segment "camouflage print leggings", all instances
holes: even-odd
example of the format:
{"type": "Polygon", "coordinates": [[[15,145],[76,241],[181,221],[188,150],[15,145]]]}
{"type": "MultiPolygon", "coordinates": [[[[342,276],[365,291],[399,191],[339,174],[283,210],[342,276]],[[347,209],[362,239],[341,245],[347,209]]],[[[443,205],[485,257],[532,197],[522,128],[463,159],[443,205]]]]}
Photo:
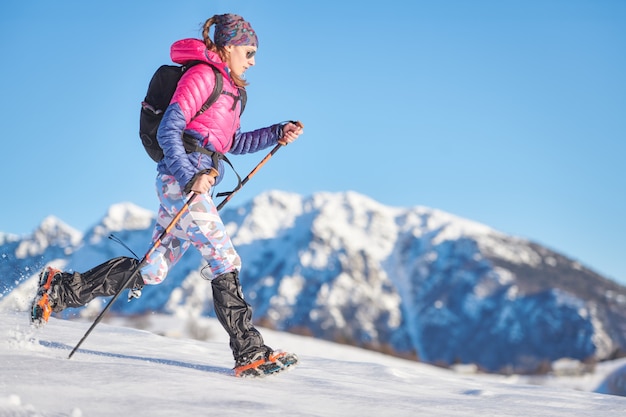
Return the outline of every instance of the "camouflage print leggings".
{"type": "MultiPolygon", "coordinates": [[[[212,198],[207,194],[197,195],[187,211],[181,217],[178,223],[163,239],[160,247],[155,250],[147,260],[147,264],[140,269],[145,284],[158,284],[165,279],[169,271],[180,259],[192,243],[197,248],[208,264],[214,277],[233,271],[239,271],[241,267],[241,261],[226,231],[212,198]]],[[[173,176],[161,175],[156,180],[157,193],[160,200],[160,206],[153,235],[153,242],[157,239],[186,202],[187,196],[183,195],[181,188],[173,176]]]]}

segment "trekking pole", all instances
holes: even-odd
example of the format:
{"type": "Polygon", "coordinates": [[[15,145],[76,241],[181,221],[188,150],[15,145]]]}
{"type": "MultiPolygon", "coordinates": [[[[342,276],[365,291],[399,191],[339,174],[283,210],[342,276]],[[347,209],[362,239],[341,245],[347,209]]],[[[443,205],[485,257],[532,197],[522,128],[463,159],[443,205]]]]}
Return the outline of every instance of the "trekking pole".
{"type": "Polygon", "coordinates": [[[142,265],[157,248],[161,246],[162,240],[178,222],[182,216],[187,210],[197,195],[197,192],[193,192],[187,200],[184,205],[174,217],[169,224],[153,244],[134,270],[129,276],[123,284],[121,288],[108,303],[96,318],[84,335],[70,353],[67,359],[70,359],[99,322],[100,322],[104,315],[139,271],[142,265]]]}
{"type": "MultiPolygon", "coordinates": [[[[245,178],[241,181],[241,185],[236,189],[225,197],[220,203],[217,207],[218,211],[232,198],[234,194],[242,188],[260,169],[283,145],[279,143],[261,160],[245,178]]],[[[304,127],[302,122],[298,121],[292,122],[302,129],[304,127]]]]}
{"type": "MultiPolygon", "coordinates": [[[[136,268],[123,284],[121,288],[113,297],[96,318],[84,335],[70,353],[67,359],[70,359],[97,325],[102,319],[104,315],[137,273],[142,265],[149,257],[161,244],[162,240],[177,223],[180,218],[189,207],[197,195],[197,193],[193,192],[184,205],[154,243],[138,264],[136,268]]],[[[241,182],[241,186],[226,197],[217,207],[218,211],[225,205],[240,188],[252,178],[256,173],[283,145],[277,144],[255,167],[241,182]]],[[[295,123],[301,130],[304,126],[299,120],[291,123],[295,123]]],[[[209,175],[217,176],[217,171],[214,167],[209,175]]]]}

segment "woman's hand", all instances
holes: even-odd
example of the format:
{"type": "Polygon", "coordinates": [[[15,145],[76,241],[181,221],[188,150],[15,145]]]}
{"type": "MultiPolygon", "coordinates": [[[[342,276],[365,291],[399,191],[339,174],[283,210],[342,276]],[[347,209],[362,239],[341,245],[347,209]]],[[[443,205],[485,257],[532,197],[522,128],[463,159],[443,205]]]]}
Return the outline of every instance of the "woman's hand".
{"type": "Polygon", "coordinates": [[[282,131],[283,129],[283,135],[278,141],[279,144],[284,146],[296,140],[299,135],[303,133],[303,124],[300,122],[290,122],[283,126],[282,131]]]}
{"type": "Polygon", "coordinates": [[[210,173],[203,173],[197,176],[190,190],[198,194],[203,194],[208,193],[211,187],[215,184],[215,180],[217,171],[213,168],[210,173]]]}

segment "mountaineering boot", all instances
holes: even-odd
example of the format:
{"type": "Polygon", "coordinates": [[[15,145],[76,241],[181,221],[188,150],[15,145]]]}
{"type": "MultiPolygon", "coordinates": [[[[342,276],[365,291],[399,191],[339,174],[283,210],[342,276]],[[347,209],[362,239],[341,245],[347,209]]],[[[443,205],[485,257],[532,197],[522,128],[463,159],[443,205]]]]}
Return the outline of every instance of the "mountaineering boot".
{"type": "Polygon", "coordinates": [[[48,322],[50,315],[58,304],[62,275],[61,271],[52,267],[45,267],[40,274],[38,290],[31,307],[31,323],[37,327],[41,327],[48,322]]]}
{"type": "Polygon", "coordinates": [[[243,357],[237,360],[234,370],[236,377],[261,377],[285,371],[290,367],[296,365],[298,362],[297,354],[285,352],[275,352],[268,348],[265,351],[261,350],[254,354],[248,357],[243,357]]]}

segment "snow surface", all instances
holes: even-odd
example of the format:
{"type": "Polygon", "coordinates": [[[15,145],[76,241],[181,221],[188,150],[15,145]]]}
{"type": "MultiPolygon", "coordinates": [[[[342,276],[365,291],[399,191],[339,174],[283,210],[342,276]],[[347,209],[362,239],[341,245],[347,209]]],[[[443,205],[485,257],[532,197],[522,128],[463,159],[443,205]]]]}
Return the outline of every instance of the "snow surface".
{"type": "MultiPolygon", "coordinates": [[[[276,416],[524,416],[604,416],[625,416],[626,398],[583,391],[600,382],[601,374],[589,379],[559,378],[561,385],[533,385],[521,378],[489,375],[469,375],[342,345],[261,329],[269,346],[298,352],[302,363],[290,372],[262,379],[239,379],[231,376],[232,359],[223,331],[213,319],[195,322],[192,330],[183,318],[153,315],[143,319],[146,331],[122,327],[120,319],[100,323],[72,359],[68,359],[69,352],[89,327],[89,322],[68,321],[52,318],[46,327],[38,330],[30,328],[26,312],[4,309],[0,314],[0,417],[53,416],[90,417],[119,415],[138,416],[276,416]],[[206,334],[204,341],[187,339],[189,332],[206,334]]],[[[610,366],[625,366],[623,361],[610,366]]]]}

